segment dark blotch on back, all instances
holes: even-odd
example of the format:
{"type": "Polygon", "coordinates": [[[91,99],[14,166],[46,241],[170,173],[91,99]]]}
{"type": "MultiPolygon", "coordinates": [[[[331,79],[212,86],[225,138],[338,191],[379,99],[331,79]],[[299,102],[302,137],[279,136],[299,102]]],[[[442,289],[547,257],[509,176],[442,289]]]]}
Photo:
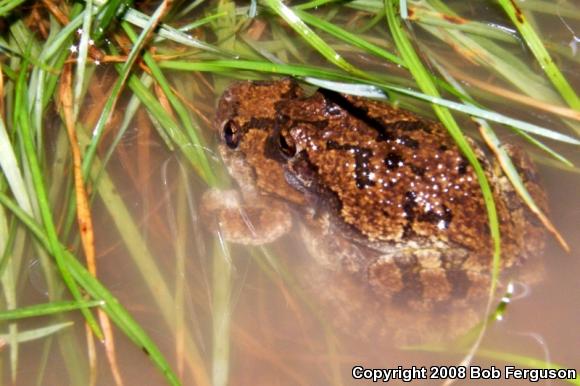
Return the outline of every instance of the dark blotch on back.
{"type": "Polygon", "coordinates": [[[424,131],[430,133],[432,129],[422,121],[418,120],[407,121],[405,120],[401,120],[393,123],[388,126],[398,130],[410,132],[419,130],[424,131]]]}
{"type": "Polygon", "coordinates": [[[467,294],[467,292],[471,285],[470,281],[465,270],[453,269],[444,271],[449,282],[452,286],[452,290],[451,297],[458,299],[465,298],[467,294]]]}
{"type": "Polygon", "coordinates": [[[381,131],[380,131],[376,138],[378,142],[387,141],[392,141],[396,139],[395,134],[389,131],[383,130],[381,131]]]}
{"type": "Polygon", "coordinates": [[[419,147],[419,143],[417,140],[413,139],[408,136],[400,136],[399,138],[401,142],[404,146],[414,149],[416,149],[419,147]]]}
{"type": "Polygon", "coordinates": [[[394,127],[390,125],[386,126],[379,120],[369,116],[368,109],[362,106],[356,106],[340,94],[329,90],[321,89],[320,91],[330,106],[333,104],[340,107],[353,117],[361,121],[378,133],[377,137],[377,141],[385,141],[394,140],[395,138],[393,131],[394,127]]]}
{"type": "Polygon", "coordinates": [[[411,164],[410,167],[414,174],[419,176],[421,177],[425,175],[426,169],[422,167],[416,166],[418,165],[411,164]]]}
{"type": "Polygon", "coordinates": [[[401,272],[404,285],[403,289],[393,296],[393,303],[401,305],[406,305],[410,300],[417,299],[421,299],[423,292],[423,286],[419,271],[413,268],[419,265],[415,256],[410,256],[412,257],[401,259],[394,259],[401,272]]]}
{"type": "Polygon", "coordinates": [[[356,148],[355,151],[355,174],[356,184],[359,189],[364,188],[368,186],[374,186],[375,182],[370,179],[369,175],[371,171],[369,164],[371,156],[373,154],[371,150],[363,148],[356,148]]]}
{"type": "Polygon", "coordinates": [[[417,194],[413,191],[409,191],[405,193],[405,199],[402,207],[408,222],[412,222],[415,217],[415,213],[414,209],[418,206],[415,200],[417,196],[417,194]]]}
{"type": "Polygon", "coordinates": [[[430,222],[428,223],[437,224],[441,221],[444,221],[445,228],[447,228],[452,219],[452,212],[447,206],[443,205],[443,213],[438,213],[430,209],[427,213],[422,213],[418,218],[419,221],[430,222]]]}
{"type": "Polygon", "coordinates": [[[386,166],[389,170],[392,170],[402,166],[403,157],[398,153],[396,152],[391,152],[389,153],[388,153],[384,160],[384,162],[386,166]]]}
{"type": "Polygon", "coordinates": [[[404,225],[403,230],[402,238],[404,239],[408,239],[412,237],[415,233],[410,222],[408,222],[404,225]]]}
{"type": "Polygon", "coordinates": [[[467,171],[467,168],[469,164],[467,160],[462,156],[460,161],[457,167],[457,170],[460,175],[464,175],[467,171]]]}
{"type": "Polygon", "coordinates": [[[368,186],[373,186],[377,183],[368,177],[372,170],[371,169],[369,163],[373,153],[371,149],[349,145],[344,145],[340,144],[335,141],[330,140],[325,143],[328,150],[339,150],[348,151],[353,150],[355,158],[355,179],[357,188],[362,189],[368,186]]]}
{"type": "Polygon", "coordinates": [[[328,140],[326,143],[326,148],[329,150],[347,150],[348,147],[343,145],[341,145],[337,142],[332,140],[328,140]]]}

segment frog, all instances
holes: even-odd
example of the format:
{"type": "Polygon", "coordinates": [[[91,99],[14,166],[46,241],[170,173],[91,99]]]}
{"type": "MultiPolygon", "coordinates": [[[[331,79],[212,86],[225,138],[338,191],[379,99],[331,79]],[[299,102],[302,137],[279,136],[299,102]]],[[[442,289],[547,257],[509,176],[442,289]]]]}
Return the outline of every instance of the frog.
{"type": "MultiPolygon", "coordinates": [[[[231,242],[249,245],[260,245],[274,242],[294,229],[318,270],[336,278],[343,303],[353,298],[344,288],[352,288],[355,298],[370,297],[379,309],[387,303],[422,313],[460,308],[488,296],[492,277],[493,242],[491,237],[486,206],[474,168],[442,124],[382,101],[320,89],[308,94],[295,79],[286,78],[272,81],[241,81],[230,84],[218,101],[214,128],[218,141],[218,152],[238,188],[229,190],[209,189],[202,198],[202,216],[212,229],[231,242]]],[[[540,254],[544,247],[544,231],[540,223],[521,200],[497,163],[473,139],[467,139],[489,182],[497,211],[501,237],[502,258],[499,264],[502,272],[512,272],[540,254]]],[[[525,152],[514,145],[507,148],[526,187],[540,208],[547,211],[547,200],[535,167],[525,152]]]]}

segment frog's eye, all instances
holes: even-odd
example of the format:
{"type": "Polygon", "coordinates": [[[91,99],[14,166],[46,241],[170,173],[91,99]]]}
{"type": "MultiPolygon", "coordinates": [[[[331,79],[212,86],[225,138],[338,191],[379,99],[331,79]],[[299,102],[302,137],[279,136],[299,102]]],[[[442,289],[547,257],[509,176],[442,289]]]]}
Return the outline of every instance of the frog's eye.
{"type": "Polygon", "coordinates": [[[224,123],[222,131],[223,135],[223,139],[229,148],[234,149],[238,146],[239,140],[239,129],[236,123],[232,120],[229,120],[224,123]]]}
{"type": "Polygon", "coordinates": [[[284,135],[280,135],[279,137],[279,141],[280,149],[283,154],[288,157],[293,157],[296,153],[296,148],[293,143],[289,143],[284,135]]]}

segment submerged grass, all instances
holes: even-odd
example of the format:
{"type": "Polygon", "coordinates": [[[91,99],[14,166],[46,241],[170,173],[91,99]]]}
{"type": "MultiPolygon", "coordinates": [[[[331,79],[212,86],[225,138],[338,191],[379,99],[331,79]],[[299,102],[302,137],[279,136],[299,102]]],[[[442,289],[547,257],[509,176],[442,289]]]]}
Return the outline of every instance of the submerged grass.
{"type": "MultiPolygon", "coordinates": [[[[116,327],[148,355],[170,384],[225,385],[230,382],[236,284],[239,277],[231,248],[221,239],[206,247],[196,222],[192,231],[182,212],[197,220],[197,202],[180,189],[192,189],[186,177],[164,179],[168,196],[173,186],[180,190],[170,233],[156,210],[168,202],[151,194],[151,211],[138,218],[121,192],[125,188],[106,167],[119,159],[132,161],[124,142],[136,121],[142,124],[136,141],[142,141],[125,178],[139,190],[149,190],[147,176],[155,169],[148,141],[163,142],[170,151],[177,150],[194,172],[196,186],[227,186],[209,144],[213,100],[230,78],[255,79],[273,76],[293,76],[313,85],[375,98],[388,99],[412,110],[426,112],[431,107],[475,169],[485,199],[494,249],[494,291],[499,267],[500,237],[497,216],[488,180],[452,111],[480,119],[484,138],[491,144],[521,195],[533,209],[535,205],[520,181],[499,137],[483,119],[508,126],[562,167],[579,173],[567,155],[580,144],[578,137],[580,101],[557,64],[578,65],[575,56],[562,55],[552,40],[541,39],[515,1],[498,1],[516,28],[491,24],[464,16],[464,6],[450,6],[440,1],[357,0],[348,2],[320,0],[290,6],[279,0],[252,1],[245,7],[228,0],[196,1],[185,7],[180,2],[162,1],[154,5],[147,2],[90,0],[72,5],[46,0],[25,9],[22,0],[2,0],[0,10],[7,32],[0,35],[0,170],[0,281],[3,292],[0,320],[10,321],[2,338],[9,343],[11,378],[17,384],[20,343],[58,334],[72,383],[83,384],[98,378],[94,360],[89,376],[84,371],[90,360],[76,353],[85,346],[66,330],[69,311],[80,310],[97,338],[103,335],[92,313],[95,306],[106,313],[116,327]],[[103,208],[117,247],[142,280],[175,347],[177,373],[153,339],[118,300],[77,258],[92,254],[80,248],[78,235],[85,231],[81,220],[78,232],[71,231],[78,210],[71,174],[71,147],[78,165],[82,161],[83,180],[77,179],[77,192],[87,190],[92,213],[80,213],[80,218],[95,216],[95,204],[103,208]],[[31,254],[39,257],[50,300],[40,305],[21,305],[31,254]],[[536,124],[491,108],[502,93],[524,107],[538,106],[552,118],[549,124],[536,124]],[[466,63],[475,63],[480,70],[504,80],[496,89],[485,88],[486,81],[463,91],[460,82],[470,83],[462,70],[466,63]],[[58,83],[65,83],[65,65],[74,67],[71,114],[51,114],[64,102],[56,93],[58,83]],[[444,62],[436,47],[412,36],[416,26],[456,52],[444,62]],[[35,330],[20,331],[18,319],[56,315],[53,321],[35,330]],[[545,72],[546,79],[520,58],[519,38],[524,41],[545,72]],[[186,235],[193,233],[197,272],[188,272],[186,235]],[[179,238],[162,252],[152,247],[156,233],[179,238]],[[174,279],[168,279],[160,254],[176,256],[174,279]],[[127,109],[115,134],[116,112],[127,100],[127,109]],[[192,288],[207,290],[206,297],[186,292],[192,288]],[[553,121],[577,133],[551,128],[553,121]],[[561,153],[543,141],[560,142],[561,153]],[[183,75],[184,70],[194,74],[196,82],[183,75]],[[67,146],[66,128],[72,141],[76,146],[67,146]],[[148,129],[157,133],[161,141],[152,139],[148,129]],[[438,68],[441,76],[428,71],[430,67],[438,68]],[[153,232],[145,225],[154,222],[153,232]],[[184,279],[189,274],[196,282],[184,279]]],[[[269,252],[258,253],[258,264],[272,281],[279,274],[287,287],[316,316],[325,331],[330,369],[329,384],[341,385],[339,350],[332,332],[298,289],[298,285],[269,252]]],[[[526,366],[551,367],[533,358],[480,349],[476,354],[526,366]]],[[[554,13],[547,1],[527,1],[520,6],[540,16],[554,13]]],[[[39,374],[45,373],[49,354],[53,349],[52,339],[45,339],[39,374]]],[[[563,5],[571,19],[580,20],[579,10],[563,5]]],[[[116,348],[107,345],[108,355],[116,348]]]]}
{"type": "Polygon", "coordinates": [[[521,10],[514,1],[504,0],[499,0],[498,2],[508,15],[514,24],[518,29],[522,37],[538,61],[552,83],[569,106],[575,110],[580,111],[580,100],[575,92],[551,57],[540,38],[521,10]]]}
{"type": "Polygon", "coordinates": [[[0,320],[13,320],[55,314],[65,312],[103,305],[103,301],[89,301],[80,303],[73,301],[62,301],[25,307],[17,309],[0,312],[0,320]]]}
{"type": "MultiPolygon", "coordinates": [[[[519,354],[495,350],[484,347],[481,347],[477,353],[478,357],[500,361],[507,364],[520,366],[532,369],[552,369],[557,370],[564,369],[568,370],[568,367],[546,360],[542,360],[519,354]]],[[[423,346],[419,347],[409,347],[406,349],[431,352],[436,352],[445,354],[464,353],[461,351],[456,351],[446,346],[423,346]]],[[[562,381],[575,385],[580,385],[580,377],[575,377],[577,378],[565,379],[562,381]]]]}

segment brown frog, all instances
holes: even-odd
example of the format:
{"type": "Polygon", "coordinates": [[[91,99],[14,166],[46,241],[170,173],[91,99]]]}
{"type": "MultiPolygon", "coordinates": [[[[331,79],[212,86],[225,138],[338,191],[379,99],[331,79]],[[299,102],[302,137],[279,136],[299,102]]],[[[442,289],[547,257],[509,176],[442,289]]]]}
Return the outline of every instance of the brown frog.
{"type": "MultiPolygon", "coordinates": [[[[441,124],[377,101],[320,90],[309,96],[292,79],[278,81],[233,83],[224,93],[219,102],[215,126],[220,138],[219,151],[229,171],[239,186],[239,191],[209,191],[203,198],[204,215],[230,241],[246,244],[260,244],[273,241],[290,230],[294,218],[300,218],[300,231],[310,255],[325,269],[352,278],[358,287],[370,289],[369,294],[379,303],[402,304],[421,311],[460,306],[485,297],[490,281],[492,247],[485,205],[474,171],[441,124]]],[[[487,161],[482,149],[470,140],[492,186],[501,226],[502,256],[501,267],[506,270],[518,266],[543,250],[543,230],[523,204],[497,166],[487,161]]],[[[521,151],[513,148],[512,154],[526,185],[541,207],[545,208],[545,196],[539,186],[533,166],[521,151]]]]}

